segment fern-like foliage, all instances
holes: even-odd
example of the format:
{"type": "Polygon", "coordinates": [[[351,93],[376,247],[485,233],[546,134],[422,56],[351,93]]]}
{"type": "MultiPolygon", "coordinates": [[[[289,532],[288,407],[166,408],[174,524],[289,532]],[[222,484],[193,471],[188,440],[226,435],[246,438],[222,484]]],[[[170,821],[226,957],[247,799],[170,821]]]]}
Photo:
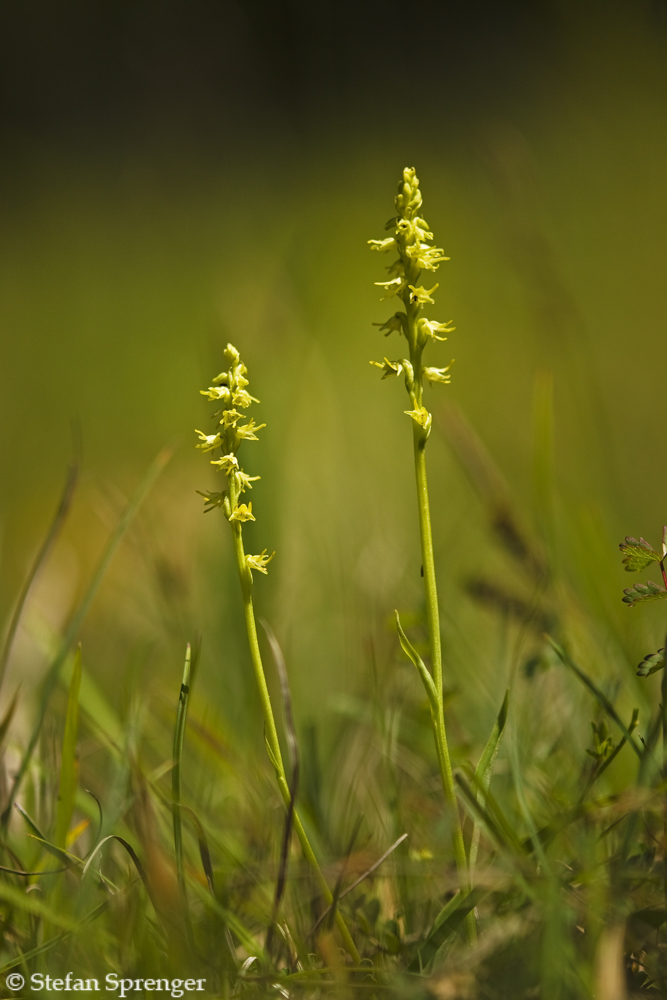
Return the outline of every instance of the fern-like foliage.
{"type": "Polygon", "coordinates": [[[640,537],[639,540],[631,536],[626,536],[624,543],[620,543],[619,547],[624,556],[623,563],[627,572],[637,572],[647,567],[653,562],[661,562],[661,557],[646,540],[640,537]]]}
{"type": "Polygon", "coordinates": [[[665,651],[663,646],[655,653],[647,655],[638,666],[637,671],[637,675],[641,677],[646,677],[664,668],[665,662],[665,651]]]}
{"type": "Polygon", "coordinates": [[[623,602],[632,607],[641,602],[663,599],[667,598],[667,590],[651,581],[647,581],[647,584],[638,583],[632,588],[628,588],[624,590],[623,602]]]}

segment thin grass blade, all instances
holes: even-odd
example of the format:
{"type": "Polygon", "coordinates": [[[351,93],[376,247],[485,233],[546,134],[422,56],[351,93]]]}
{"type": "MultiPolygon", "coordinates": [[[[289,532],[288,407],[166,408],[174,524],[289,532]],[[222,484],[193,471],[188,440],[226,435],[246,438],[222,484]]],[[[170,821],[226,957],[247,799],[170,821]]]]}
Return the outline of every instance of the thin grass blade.
{"type": "MultiPolygon", "coordinates": [[[[477,779],[483,790],[478,793],[478,799],[483,804],[486,797],[496,759],[499,751],[506,725],[509,703],[509,689],[508,689],[486,745],[478,763],[475,773],[477,779]]],[[[476,865],[481,833],[481,826],[475,822],[473,829],[469,854],[469,865],[471,873],[471,877],[476,865]]]]}
{"type": "Polygon", "coordinates": [[[82,663],[81,648],[80,644],[75,655],[69,691],[62,750],[59,789],[56,810],[56,827],[54,841],[57,846],[65,848],[74,809],[78,779],[78,764],[76,754],[78,728],[79,696],[81,683],[82,663]]]}
{"type": "Polygon", "coordinates": [[[185,661],[180,691],[174,735],[173,752],[172,785],[173,804],[172,809],[175,856],[178,880],[182,890],[184,881],[183,874],[183,855],[181,811],[180,807],[181,797],[181,769],[184,737],[190,688],[190,682],[192,651],[189,642],[186,648],[185,661]]]}

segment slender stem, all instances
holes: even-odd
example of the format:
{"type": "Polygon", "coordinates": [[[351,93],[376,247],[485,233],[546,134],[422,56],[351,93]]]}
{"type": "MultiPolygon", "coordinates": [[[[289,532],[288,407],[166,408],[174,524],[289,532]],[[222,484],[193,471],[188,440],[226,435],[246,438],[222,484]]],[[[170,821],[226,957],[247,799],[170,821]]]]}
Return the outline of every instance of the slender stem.
{"type": "MultiPolygon", "coordinates": [[[[459,810],[455,792],[454,779],[445,726],[439,609],[438,602],[425,457],[426,436],[420,426],[415,424],[414,431],[414,450],[422,559],[432,671],[437,698],[437,715],[433,716],[434,735],[442,784],[446,799],[453,813],[454,823],[453,842],[455,858],[462,893],[470,892],[470,880],[459,810]]],[[[473,909],[466,917],[466,929],[470,943],[476,942],[476,923],[473,909]]]]}
{"type": "MultiPolygon", "coordinates": [[[[232,531],[243,600],[245,621],[251,657],[264,717],[266,739],[274,767],[280,792],[286,807],[290,805],[290,793],[280,747],[276,725],[259,646],[252,597],[252,574],[246,563],[241,524],[237,522],[231,522],[232,531]]],[[[306,859],[313,870],[327,905],[332,906],[333,895],[323,874],[296,809],[293,814],[294,828],[306,859]]],[[[361,959],[342,915],[336,910],[336,923],[346,948],[356,965],[360,964],[361,959]]],[[[233,508],[237,500],[232,486],[229,493],[233,508]]]]}
{"type": "MultiPolygon", "coordinates": [[[[413,440],[422,562],[432,675],[437,697],[437,713],[432,712],[433,727],[441,779],[446,800],[452,811],[454,824],[453,841],[455,860],[462,894],[470,891],[470,875],[455,789],[444,716],[443,678],[440,622],[425,454],[425,450],[430,430],[413,420],[413,440]]],[[[410,348],[410,361],[412,369],[411,397],[415,406],[423,406],[423,377],[422,357],[424,346],[420,341],[418,331],[419,305],[411,302],[409,297],[405,302],[407,322],[407,338],[410,348]]],[[[475,913],[471,909],[465,921],[469,943],[474,944],[477,938],[475,913]]],[[[409,266],[406,272],[408,279],[416,283],[420,274],[409,266]]]]}

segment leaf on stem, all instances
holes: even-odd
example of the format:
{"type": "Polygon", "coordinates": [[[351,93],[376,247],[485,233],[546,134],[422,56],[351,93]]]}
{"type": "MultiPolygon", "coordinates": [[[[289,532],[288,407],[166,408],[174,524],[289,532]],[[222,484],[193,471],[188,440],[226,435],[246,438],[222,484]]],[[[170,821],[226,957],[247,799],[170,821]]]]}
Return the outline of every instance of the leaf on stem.
{"type": "Polygon", "coordinates": [[[417,669],[424,685],[430,703],[433,710],[437,711],[437,692],[431,675],[423,661],[408,639],[401,625],[398,611],[395,611],[396,621],[400,644],[403,651],[417,669]]]}
{"type": "Polygon", "coordinates": [[[636,572],[640,571],[648,566],[653,562],[661,562],[661,557],[646,540],[640,537],[639,540],[631,536],[626,536],[625,542],[619,544],[619,549],[624,556],[623,561],[626,572],[636,572]]]}
{"type": "Polygon", "coordinates": [[[638,603],[667,598],[667,590],[651,581],[648,580],[646,584],[638,583],[634,587],[625,589],[622,601],[630,607],[634,607],[638,603]]]}
{"type": "Polygon", "coordinates": [[[665,662],[665,651],[663,646],[655,653],[646,655],[637,668],[637,676],[646,677],[664,668],[665,662]]]}

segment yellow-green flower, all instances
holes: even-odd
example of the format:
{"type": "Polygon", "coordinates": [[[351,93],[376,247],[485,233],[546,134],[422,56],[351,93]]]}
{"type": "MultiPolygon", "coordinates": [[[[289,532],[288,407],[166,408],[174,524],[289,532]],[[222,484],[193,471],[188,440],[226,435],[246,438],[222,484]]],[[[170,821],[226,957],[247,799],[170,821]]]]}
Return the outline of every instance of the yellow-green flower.
{"type": "Polygon", "coordinates": [[[222,457],[216,460],[212,460],[210,464],[219,466],[221,471],[229,475],[229,474],[238,470],[239,466],[238,460],[234,454],[230,453],[222,456],[222,457]]]}
{"type": "Polygon", "coordinates": [[[370,364],[377,367],[383,371],[382,379],[400,375],[404,368],[405,361],[397,361],[393,362],[385,357],[383,363],[371,361],[370,364]]]}
{"type": "Polygon", "coordinates": [[[383,300],[390,298],[403,291],[406,286],[406,282],[405,278],[400,276],[385,282],[374,282],[378,286],[384,288],[386,294],[382,298],[383,300]]]}
{"type": "Polygon", "coordinates": [[[241,470],[235,471],[235,480],[241,491],[248,489],[252,489],[252,482],[259,480],[262,477],[258,476],[251,477],[241,470]]]}
{"type": "Polygon", "coordinates": [[[368,243],[371,247],[371,249],[383,252],[387,252],[396,247],[396,240],[392,237],[381,240],[369,240],[368,243]]]}
{"type": "Polygon", "coordinates": [[[430,321],[424,318],[420,318],[417,325],[419,339],[425,344],[429,338],[440,341],[448,340],[446,336],[438,336],[439,333],[452,333],[456,328],[451,325],[452,320],[445,323],[440,323],[436,321],[430,321]]]}
{"type": "Polygon", "coordinates": [[[219,424],[226,428],[235,427],[238,420],[242,418],[243,414],[242,414],[233,408],[231,409],[222,411],[222,417],[219,424]]]}
{"type": "Polygon", "coordinates": [[[233,393],[232,398],[233,404],[246,408],[253,402],[259,403],[260,401],[254,397],[252,397],[244,388],[239,388],[233,393]]]}
{"type": "Polygon", "coordinates": [[[443,368],[427,367],[423,368],[423,376],[431,383],[441,383],[448,384],[451,380],[451,376],[448,374],[454,362],[452,361],[449,365],[443,368]]]}
{"type": "Polygon", "coordinates": [[[221,445],[221,439],[219,433],[207,435],[201,431],[196,429],[196,433],[200,436],[201,443],[195,446],[199,450],[206,452],[214,450],[221,445]]]}
{"type": "Polygon", "coordinates": [[[403,411],[420,425],[427,431],[429,431],[432,423],[432,416],[426,408],[421,405],[417,405],[412,411],[403,411]]]}
{"type": "Polygon", "coordinates": [[[410,293],[409,300],[411,304],[415,304],[422,305],[427,303],[432,304],[434,303],[432,295],[439,286],[437,282],[429,291],[422,286],[417,287],[413,285],[409,285],[410,293]]]}
{"type": "Polygon", "coordinates": [[[435,271],[441,262],[449,260],[451,258],[444,256],[442,248],[430,247],[425,243],[418,242],[406,248],[406,253],[420,268],[435,271]]]}
{"type": "Polygon", "coordinates": [[[264,428],[266,424],[255,425],[254,421],[252,418],[248,424],[236,427],[236,434],[241,439],[255,441],[259,440],[257,437],[255,432],[264,428]]]}
{"type": "Polygon", "coordinates": [[[249,569],[252,570],[258,571],[266,575],[268,573],[267,566],[274,556],[275,552],[268,556],[266,554],[268,549],[264,549],[260,555],[246,555],[246,564],[249,569]]]}
{"type": "Polygon", "coordinates": [[[257,520],[252,513],[252,501],[248,504],[241,504],[236,506],[232,512],[229,518],[230,521],[236,521],[243,522],[257,520]]]}
{"type": "Polygon", "coordinates": [[[229,388],[225,385],[214,385],[205,390],[200,390],[200,394],[207,396],[210,400],[215,401],[222,400],[225,404],[231,401],[231,394],[229,388]]]}

